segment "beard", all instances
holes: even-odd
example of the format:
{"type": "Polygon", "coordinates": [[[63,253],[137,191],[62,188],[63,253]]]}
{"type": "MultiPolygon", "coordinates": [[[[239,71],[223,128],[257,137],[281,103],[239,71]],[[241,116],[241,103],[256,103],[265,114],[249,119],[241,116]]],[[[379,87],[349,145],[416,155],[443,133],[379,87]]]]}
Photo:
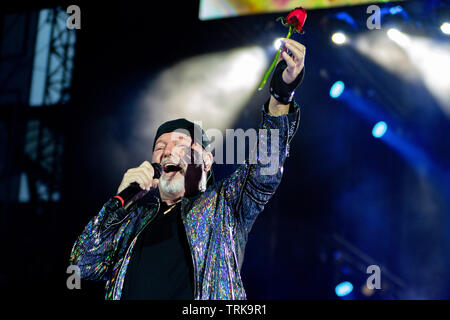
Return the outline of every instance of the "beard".
{"type": "Polygon", "coordinates": [[[160,164],[164,165],[167,161],[181,166],[181,170],[174,175],[163,173],[160,178],[158,187],[161,193],[168,195],[178,196],[181,194],[189,196],[205,191],[207,186],[207,174],[204,170],[203,165],[188,165],[174,157],[163,158],[160,164]]]}
{"type": "Polygon", "coordinates": [[[184,175],[180,174],[182,175],[177,175],[177,177],[170,177],[163,175],[160,178],[158,187],[162,190],[161,191],[167,194],[178,194],[184,190],[185,188],[185,179],[184,175]]]}

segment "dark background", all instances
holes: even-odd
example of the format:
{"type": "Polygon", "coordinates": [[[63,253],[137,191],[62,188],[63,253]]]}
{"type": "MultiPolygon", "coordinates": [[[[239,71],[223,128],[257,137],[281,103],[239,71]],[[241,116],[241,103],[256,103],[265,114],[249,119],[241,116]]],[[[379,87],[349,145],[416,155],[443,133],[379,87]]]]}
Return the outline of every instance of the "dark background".
{"type": "MultiPolygon", "coordinates": [[[[345,11],[365,25],[366,6],[351,7],[308,11],[305,35],[293,37],[307,47],[306,77],[294,97],[303,110],[300,128],[293,142],[280,187],[256,222],[249,236],[242,274],[249,299],[337,299],[334,289],[339,281],[348,280],[355,286],[353,299],[449,299],[449,265],[450,146],[450,121],[421,81],[411,83],[380,67],[350,48],[335,46],[329,36],[342,23],[331,18],[336,12],[345,11]],[[420,159],[408,158],[371,134],[374,122],[367,121],[342,100],[329,98],[329,89],[335,80],[344,80],[348,89],[368,100],[397,123],[392,130],[424,152],[432,162],[431,167],[423,165],[420,159]],[[383,289],[368,297],[360,293],[366,278],[365,268],[371,264],[381,265],[383,289]]],[[[82,290],[67,290],[66,285],[68,260],[72,245],[87,223],[116,190],[125,171],[151,157],[151,141],[138,149],[130,148],[134,138],[130,130],[136,120],[136,103],[148,81],[159,72],[179,61],[196,55],[253,45],[268,46],[277,37],[284,36],[287,30],[274,20],[283,14],[265,14],[207,21],[198,21],[198,3],[186,1],[156,5],[152,2],[77,2],[82,11],[82,29],[77,31],[76,50],[69,101],[63,105],[30,115],[29,107],[22,103],[0,105],[2,117],[1,182],[2,192],[0,247],[2,254],[0,266],[0,284],[2,293],[11,297],[28,296],[60,299],[64,298],[103,299],[104,283],[82,281],[82,290]],[[30,165],[23,156],[26,123],[31,116],[40,118],[64,137],[60,201],[52,202],[36,199],[26,203],[17,202],[18,174],[30,165]]],[[[410,1],[401,4],[411,19],[397,22],[413,32],[447,42],[449,38],[430,31],[432,25],[439,26],[436,11],[448,8],[448,2],[410,1]]],[[[241,113],[235,128],[256,128],[260,119],[259,108],[268,96],[267,89],[259,93],[255,94],[241,113]]],[[[30,6],[15,4],[2,10],[2,17],[15,12],[31,12],[58,4],[65,8],[69,3],[48,1],[30,6]]],[[[233,171],[233,166],[215,165],[216,180],[233,171]]],[[[365,30],[361,27],[354,34],[365,30]]]]}

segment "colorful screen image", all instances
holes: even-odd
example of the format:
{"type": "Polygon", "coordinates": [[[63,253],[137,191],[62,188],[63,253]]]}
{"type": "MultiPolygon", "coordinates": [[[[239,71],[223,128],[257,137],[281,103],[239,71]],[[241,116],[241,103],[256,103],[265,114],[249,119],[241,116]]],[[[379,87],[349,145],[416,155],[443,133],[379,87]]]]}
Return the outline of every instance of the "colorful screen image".
{"type": "Polygon", "coordinates": [[[279,12],[289,11],[299,6],[303,7],[306,9],[316,9],[334,7],[375,3],[380,3],[391,2],[393,1],[355,0],[305,0],[301,1],[297,0],[200,0],[199,15],[199,20],[210,20],[252,14],[279,12]]]}

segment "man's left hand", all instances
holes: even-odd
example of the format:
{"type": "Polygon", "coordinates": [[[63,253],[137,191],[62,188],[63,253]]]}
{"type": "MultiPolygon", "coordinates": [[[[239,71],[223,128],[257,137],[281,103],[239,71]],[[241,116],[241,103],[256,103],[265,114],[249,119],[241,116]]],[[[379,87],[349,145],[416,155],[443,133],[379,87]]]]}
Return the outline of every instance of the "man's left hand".
{"type": "Polygon", "coordinates": [[[306,47],[298,42],[294,40],[290,39],[283,39],[283,43],[284,42],[282,51],[279,57],[278,62],[283,59],[286,61],[287,65],[286,69],[283,71],[282,78],[285,83],[289,84],[293,82],[297,77],[300,73],[304,66],[304,63],[306,51],[306,47]],[[292,54],[290,57],[286,49],[290,50],[292,54]]]}

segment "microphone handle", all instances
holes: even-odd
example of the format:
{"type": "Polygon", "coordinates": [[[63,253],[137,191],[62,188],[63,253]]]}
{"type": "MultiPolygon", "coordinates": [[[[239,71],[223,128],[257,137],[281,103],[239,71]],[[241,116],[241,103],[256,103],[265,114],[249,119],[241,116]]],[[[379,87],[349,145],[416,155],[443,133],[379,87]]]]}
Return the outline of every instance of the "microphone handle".
{"type": "MultiPolygon", "coordinates": [[[[112,198],[112,199],[115,203],[114,207],[123,207],[131,200],[140,192],[142,191],[142,190],[137,182],[132,182],[128,187],[123,190],[117,195],[112,198]]],[[[154,170],[154,174],[153,179],[159,179],[161,175],[162,171],[162,166],[158,163],[153,163],[151,164],[154,170]]]]}

